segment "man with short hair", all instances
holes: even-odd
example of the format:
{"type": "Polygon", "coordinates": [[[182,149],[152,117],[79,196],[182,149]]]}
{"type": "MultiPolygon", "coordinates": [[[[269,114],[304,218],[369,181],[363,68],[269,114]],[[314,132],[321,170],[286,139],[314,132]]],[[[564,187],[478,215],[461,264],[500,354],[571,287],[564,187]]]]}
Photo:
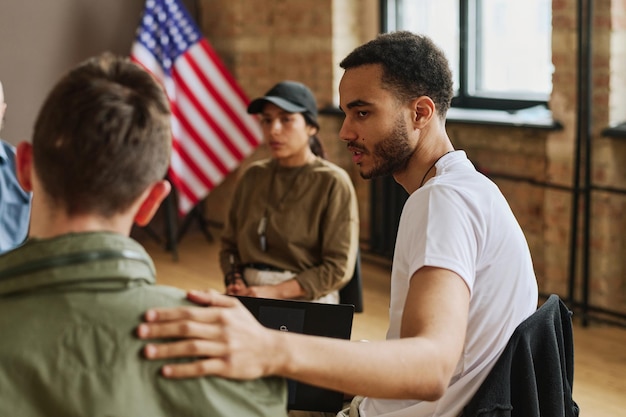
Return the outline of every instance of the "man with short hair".
{"type": "MultiPolygon", "coordinates": [[[[15,150],[13,146],[3,140],[0,139],[0,254],[13,248],[23,242],[26,237],[28,230],[30,210],[30,195],[23,190],[18,183],[15,171],[15,150]]],[[[7,106],[4,96],[4,88],[0,80],[0,132],[4,124],[4,117],[7,106]]]]}
{"type": "Polygon", "coordinates": [[[529,248],[519,224],[497,186],[476,170],[463,151],[454,149],[445,129],[445,119],[453,94],[452,76],[444,54],[429,38],[405,31],[384,34],[352,51],[340,64],[345,71],[339,86],[340,104],[346,116],[339,134],[365,179],[390,174],[410,194],[401,216],[392,267],[388,340],[359,343],[275,331],[261,327],[237,300],[215,293],[190,293],[191,300],[210,306],[149,310],[146,315],[147,322],[138,327],[141,337],[191,337],[191,341],[146,345],[145,353],[151,358],[198,356],[196,363],[168,364],[161,370],[166,377],[179,378],[211,374],[245,379],[262,375],[281,375],[311,384],[358,395],[351,404],[349,416],[424,417],[458,417],[498,359],[515,328],[536,310],[538,294],[529,248]]]}
{"type": "Polygon", "coordinates": [[[25,417],[48,416],[274,416],[286,415],[286,385],[284,379],[273,377],[240,382],[218,377],[208,377],[179,383],[156,378],[159,365],[140,359],[140,341],[133,335],[143,310],[157,305],[184,306],[184,292],[174,288],[156,286],[153,262],[143,248],[128,236],[133,224],[146,225],[170,190],[170,184],[163,180],[170,160],[171,141],[169,104],[163,91],[150,74],[128,60],[105,54],[86,61],[71,71],[58,82],[46,99],[35,124],[33,143],[20,143],[17,154],[18,179],[25,189],[33,191],[32,221],[28,240],[20,247],[0,257],[0,415],[25,417]]]}

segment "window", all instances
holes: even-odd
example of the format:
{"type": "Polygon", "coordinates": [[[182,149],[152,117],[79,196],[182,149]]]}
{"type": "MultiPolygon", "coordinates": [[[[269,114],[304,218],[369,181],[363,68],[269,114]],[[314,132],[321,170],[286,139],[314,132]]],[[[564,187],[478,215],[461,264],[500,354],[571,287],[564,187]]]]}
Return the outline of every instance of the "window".
{"type": "Polygon", "coordinates": [[[547,103],[552,87],[553,66],[551,60],[551,15],[552,1],[546,0],[382,0],[382,26],[384,31],[407,30],[428,35],[444,50],[450,62],[454,77],[455,95],[452,106],[485,109],[517,110],[547,103]]]}

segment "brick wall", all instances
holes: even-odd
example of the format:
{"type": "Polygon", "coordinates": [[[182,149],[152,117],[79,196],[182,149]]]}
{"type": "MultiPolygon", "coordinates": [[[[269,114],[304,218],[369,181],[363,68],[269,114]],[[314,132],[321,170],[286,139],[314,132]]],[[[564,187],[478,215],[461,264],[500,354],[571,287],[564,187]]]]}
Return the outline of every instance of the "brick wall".
{"type": "MultiPolygon", "coordinates": [[[[602,0],[595,4],[593,43],[594,47],[593,74],[594,89],[593,102],[593,152],[591,176],[593,185],[626,190],[626,140],[603,137],[601,133],[606,126],[626,121],[626,0],[602,0]]],[[[592,215],[590,243],[590,290],[591,302],[595,305],[626,313],[626,237],[624,233],[626,229],[626,195],[595,190],[592,195],[591,213],[592,215]]]]}
{"type": "MultiPolygon", "coordinates": [[[[372,0],[352,0],[339,2],[327,0],[200,0],[200,26],[212,45],[250,98],[262,95],[274,84],[285,79],[301,81],[310,87],[316,96],[319,108],[337,107],[337,87],[342,73],[337,64],[347,53],[364,41],[376,36],[378,19],[376,2],[372,0]]],[[[329,160],[345,168],[353,178],[359,194],[364,201],[369,202],[369,189],[351,164],[350,157],[337,137],[341,119],[336,115],[320,115],[320,136],[329,160]]],[[[209,219],[219,222],[224,218],[237,176],[250,162],[269,156],[267,151],[262,145],[244,164],[209,195],[205,202],[205,210],[209,219]]],[[[359,207],[363,217],[361,238],[366,240],[369,232],[366,203],[359,207]]]]}
{"type": "MultiPolygon", "coordinates": [[[[563,130],[548,130],[449,123],[449,133],[456,147],[464,149],[479,168],[494,175],[494,180],[506,196],[526,235],[532,251],[541,292],[567,295],[572,195],[567,188],[572,186],[577,123],[577,32],[576,0],[553,0],[553,91],[549,103],[555,119],[563,125],[563,130]],[[504,178],[496,174],[529,179],[554,185],[549,187],[504,178]]],[[[336,104],[338,80],[342,72],[337,66],[338,61],[355,46],[376,36],[378,6],[376,0],[200,0],[201,26],[212,44],[250,97],[262,94],[272,85],[283,79],[296,79],[308,84],[314,91],[322,108],[336,104]]],[[[626,0],[599,0],[594,3],[592,129],[593,183],[623,189],[626,183],[626,140],[602,137],[602,130],[610,124],[626,120],[626,0]]],[[[624,311],[626,307],[626,220],[626,197],[598,191],[593,193],[591,243],[591,302],[600,307],[624,311]]],[[[343,145],[336,137],[342,120],[340,116],[322,115],[320,135],[331,160],[344,167],[352,176],[359,196],[361,219],[361,239],[369,238],[369,183],[358,176],[343,145]]],[[[219,221],[223,218],[238,173],[234,173],[206,199],[207,217],[219,221]]],[[[260,148],[249,161],[268,155],[260,148]]]]}

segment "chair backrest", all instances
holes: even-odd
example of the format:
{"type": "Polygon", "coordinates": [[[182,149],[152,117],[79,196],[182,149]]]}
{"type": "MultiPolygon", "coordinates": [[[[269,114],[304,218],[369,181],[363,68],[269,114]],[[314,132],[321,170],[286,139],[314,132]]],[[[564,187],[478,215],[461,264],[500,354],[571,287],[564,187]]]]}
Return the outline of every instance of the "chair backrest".
{"type": "Polygon", "coordinates": [[[557,295],[551,295],[545,303],[534,313],[517,327],[500,357],[472,399],[465,407],[462,417],[546,417],[550,416],[575,417],[579,415],[579,409],[572,396],[574,364],[571,313],[557,295]]]}
{"type": "Polygon", "coordinates": [[[354,305],[355,313],[359,313],[363,312],[363,297],[361,273],[361,262],[360,249],[358,249],[356,259],[353,275],[349,282],[339,291],[340,304],[350,304],[354,305]]]}

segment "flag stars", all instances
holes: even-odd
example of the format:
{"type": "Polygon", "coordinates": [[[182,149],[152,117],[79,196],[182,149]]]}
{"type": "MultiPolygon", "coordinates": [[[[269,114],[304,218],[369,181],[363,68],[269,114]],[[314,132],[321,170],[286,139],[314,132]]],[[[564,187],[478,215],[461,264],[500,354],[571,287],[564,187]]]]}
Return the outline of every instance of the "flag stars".
{"type": "Polygon", "coordinates": [[[175,13],[178,9],[178,7],[174,2],[170,1],[166,1],[166,3],[170,12],[171,13],[175,13]]]}
{"type": "MultiPolygon", "coordinates": [[[[176,106],[176,92],[179,87],[176,80],[172,78],[172,71],[178,65],[180,56],[189,53],[189,48],[203,38],[202,34],[180,0],[146,0],[146,7],[141,21],[136,39],[144,48],[138,48],[142,53],[134,56],[138,61],[144,63],[147,68],[152,68],[157,64],[163,71],[155,71],[159,76],[163,76],[164,85],[171,103],[176,106]]],[[[213,187],[205,187],[201,184],[202,189],[194,189],[187,187],[190,191],[186,194],[178,194],[184,198],[179,201],[179,210],[183,213],[187,212],[213,187]]],[[[184,129],[180,128],[180,120],[176,116],[172,116],[172,127],[174,140],[178,144],[183,144],[193,140],[184,129]]],[[[241,131],[239,142],[249,142],[252,148],[259,144],[261,140],[257,133],[241,131]]],[[[189,169],[177,154],[173,153],[171,163],[172,171],[179,175],[189,169]]],[[[196,54],[204,54],[204,48],[197,48],[194,53],[187,55],[185,61],[190,60],[196,61],[198,65],[206,61],[214,61],[214,57],[207,54],[197,59],[196,54]]],[[[244,126],[249,119],[244,106],[240,116],[238,112],[240,108],[232,108],[230,113],[235,114],[245,123],[236,123],[244,126]]],[[[219,91],[224,88],[231,89],[228,80],[220,81],[219,91]]],[[[224,168],[224,172],[228,170],[230,163],[220,163],[224,168]]],[[[212,71],[212,64],[201,72],[207,73],[212,71]]],[[[199,88],[191,93],[204,94],[204,90],[199,88]]],[[[239,156],[233,154],[237,161],[242,160],[239,156]]],[[[211,168],[212,172],[223,168],[211,168]]],[[[203,102],[205,98],[200,98],[198,102],[203,102]]],[[[213,97],[207,97],[206,100],[213,100],[213,97]]]]}
{"type": "Polygon", "coordinates": [[[147,5],[137,37],[138,41],[144,44],[158,58],[166,73],[173,66],[178,56],[185,52],[189,47],[199,41],[202,36],[195,24],[187,14],[184,8],[175,0],[149,0],[149,5],[147,5]]]}

